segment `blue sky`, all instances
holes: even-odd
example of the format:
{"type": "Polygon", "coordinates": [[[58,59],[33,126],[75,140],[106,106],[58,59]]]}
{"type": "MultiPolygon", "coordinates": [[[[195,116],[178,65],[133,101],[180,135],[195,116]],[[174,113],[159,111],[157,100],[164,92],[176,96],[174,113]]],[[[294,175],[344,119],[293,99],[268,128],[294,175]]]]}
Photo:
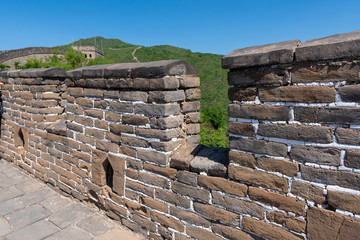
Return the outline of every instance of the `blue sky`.
{"type": "Polygon", "coordinates": [[[29,1],[9,0],[0,0],[0,18],[2,23],[0,30],[0,50],[13,49],[34,46],[53,46],[66,44],[81,38],[100,36],[108,38],[117,38],[129,43],[146,46],[161,45],[166,44],[189,49],[195,52],[206,52],[222,54],[226,54],[238,48],[289,40],[298,39],[302,41],[351,31],[360,30],[360,22],[359,18],[360,6],[360,0],[306,0],[300,1],[286,0],[250,0],[246,1],[238,0],[231,1],[193,0],[151,0],[147,1],[125,0],[112,1],[108,0],[89,0],[85,1],[77,0],[33,0],[29,1]]]}

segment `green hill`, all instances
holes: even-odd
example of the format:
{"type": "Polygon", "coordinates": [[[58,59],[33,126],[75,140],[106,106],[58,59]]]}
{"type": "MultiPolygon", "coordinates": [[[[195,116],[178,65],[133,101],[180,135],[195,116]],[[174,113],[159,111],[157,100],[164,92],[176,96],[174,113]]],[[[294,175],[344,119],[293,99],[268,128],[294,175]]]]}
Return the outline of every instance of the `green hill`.
{"type": "MultiPolygon", "coordinates": [[[[228,147],[227,126],[228,118],[227,110],[228,102],[227,91],[228,87],[227,80],[227,70],[221,69],[221,59],[223,55],[193,52],[187,49],[166,45],[158,45],[160,46],[144,47],[137,50],[135,55],[140,62],[147,62],[159,60],[181,59],[190,63],[196,68],[197,74],[201,81],[201,112],[202,114],[201,143],[205,145],[224,147],[228,147]]],[[[98,64],[111,63],[134,62],[131,54],[138,45],[129,44],[117,39],[108,39],[101,37],[82,39],[61,47],[65,47],[73,45],[95,45],[104,51],[105,59],[99,59],[98,64]]]]}

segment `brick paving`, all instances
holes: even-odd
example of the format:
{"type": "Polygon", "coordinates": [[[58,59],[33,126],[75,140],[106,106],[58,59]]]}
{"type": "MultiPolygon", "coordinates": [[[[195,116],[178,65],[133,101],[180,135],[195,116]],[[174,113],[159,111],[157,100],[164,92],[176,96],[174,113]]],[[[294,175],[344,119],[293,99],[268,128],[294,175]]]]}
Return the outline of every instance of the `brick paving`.
{"type": "Polygon", "coordinates": [[[65,239],[78,240],[88,240],[92,239],[101,240],[111,240],[115,239],[128,240],[142,239],[142,237],[136,235],[105,216],[99,211],[86,205],[75,199],[63,196],[52,189],[44,183],[25,173],[15,167],[6,161],[0,160],[0,240],[38,240],[42,239],[47,240],[65,239]]]}

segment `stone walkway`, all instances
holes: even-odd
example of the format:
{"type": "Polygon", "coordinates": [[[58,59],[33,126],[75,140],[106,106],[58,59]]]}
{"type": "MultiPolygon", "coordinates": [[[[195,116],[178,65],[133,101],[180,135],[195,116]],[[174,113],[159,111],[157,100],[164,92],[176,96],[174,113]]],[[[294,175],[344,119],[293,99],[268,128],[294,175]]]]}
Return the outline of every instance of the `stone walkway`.
{"type": "Polygon", "coordinates": [[[88,240],[92,239],[101,240],[133,240],[141,238],[108,218],[95,209],[90,208],[76,200],[61,195],[53,190],[44,183],[25,173],[5,161],[0,160],[0,240],[38,240],[42,239],[47,240],[63,239],[76,240],[88,240]]]}

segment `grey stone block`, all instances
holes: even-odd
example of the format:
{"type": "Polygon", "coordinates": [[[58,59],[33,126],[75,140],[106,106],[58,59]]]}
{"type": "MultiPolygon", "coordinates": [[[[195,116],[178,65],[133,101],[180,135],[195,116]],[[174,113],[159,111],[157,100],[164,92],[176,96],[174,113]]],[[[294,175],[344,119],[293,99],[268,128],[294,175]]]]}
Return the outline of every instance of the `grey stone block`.
{"type": "Polygon", "coordinates": [[[144,114],[145,116],[156,117],[166,116],[175,115],[179,114],[180,110],[180,108],[179,104],[175,103],[171,103],[167,104],[136,104],[135,107],[135,114],[144,114]]]}
{"type": "Polygon", "coordinates": [[[52,224],[45,220],[41,220],[41,221],[36,222],[21,229],[13,232],[6,236],[5,235],[5,239],[10,240],[25,240],[23,239],[30,240],[37,240],[42,239],[58,231],[58,228],[52,224]]]}
{"type": "Polygon", "coordinates": [[[0,236],[3,236],[11,232],[11,227],[8,223],[4,218],[0,217],[0,236]]]}
{"type": "Polygon", "coordinates": [[[9,188],[4,188],[0,190],[0,203],[16,197],[22,195],[23,193],[22,191],[13,186],[9,188]]]}
{"type": "Polygon", "coordinates": [[[68,239],[85,240],[89,240],[94,238],[91,235],[84,231],[74,226],[71,226],[67,228],[54,234],[49,237],[48,237],[44,240],[53,240],[68,239]]]}
{"type": "Polygon", "coordinates": [[[10,224],[16,228],[21,228],[30,224],[36,222],[49,216],[50,214],[51,213],[39,205],[32,205],[32,206],[25,208],[7,215],[5,217],[10,223],[10,224]]]}
{"type": "Polygon", "coordinates": [[[293,62],[294,56],[295,48],[302,43],[298,40],[292,40],[288,41],[270,44],[251,47],[239,49],[233,51],[224,57],[222,59],[222,67],[226,69],[232,69],[244,67],[256,66],[265,65],[289,63],[293,62]]]}
{"type": "MultiPolygon", "coordinates": [[[[18,210],[24,208],[24,204],[22,204],[19,200],[15,199],[10,199],[4,202],[0,203],[0,216],[3,216],[18,210]]],[[[1,233],[0,235],[1,237],[1,233]]]]}
{"type": "Polygon", "coordinates": [[[310,61],[326,60],[330,59],[334,59],[355,58],[360,56],[360,46],[359,48],[360,40],[360,30],[356,31],[346,33],[334,35],[322,38],[310,40],[307,41],[297,48],[295,53],[297,62],[310,61]]]}
{"type": "Polygon", "coordinates": [[[104,218],[103,216],[98,215],[94,215],[81,221],[76,224],[78,227],[84,230],[94,236],[96,236],[95,237],[103,234],[116,227],[115,226],[115,225],[109,221],[104,218]]]}
{"type": "Polygon", "coordinates": [[[33,192],[27,193],[17,198],[15,198],[24,204],[24,205],[29,206],[36,203],[40,202],[46,199],[54,196],[57,195],[54,191],[47,188],[42,188],[44,189],[40,189],[33,192]]]}
{"type": "Polygon", "coordinates": [[[94,214],[91,210],[79,204],[74,205],[76,206],[72,205],[62,210],[64,211],[60,211],[55,213],[50,216],[49,220],[59,227],[63,229],[76,222],[86,218],[94,214]],[[71,212],[73,214],[68,214],[71,212]]]}
{"type": "Polygon", "coordinates": [[[66,76],[66,72],[64,69],[60,68],[38,68],[34,69],[28,69],[20,71],[19,72],[19,77],[28,78],[35,78],[39,77],[44,78],[48,77],[51,78],[65,78],[66,76]]]}
{"type": "Polygon", "coordinates": [[[43,206],[43,207],[50,211],[54,213],[62,210],[73,204],[68,198],[61,196],[57,196],[59,195],[52,197],[45,200],[39,203],[43,206]]]}
{"type": "Polygon", "coordinates": [[[229,149],[212,147],[208,147],[204,146],[196,155],[194,159],[190,162],[190,167],[191,171],[198,172],[198,173],[202,172],[206,172],[208,175],[225,177],[227,174],[227,168],[229,161],[228,155],[229,149]]]}

